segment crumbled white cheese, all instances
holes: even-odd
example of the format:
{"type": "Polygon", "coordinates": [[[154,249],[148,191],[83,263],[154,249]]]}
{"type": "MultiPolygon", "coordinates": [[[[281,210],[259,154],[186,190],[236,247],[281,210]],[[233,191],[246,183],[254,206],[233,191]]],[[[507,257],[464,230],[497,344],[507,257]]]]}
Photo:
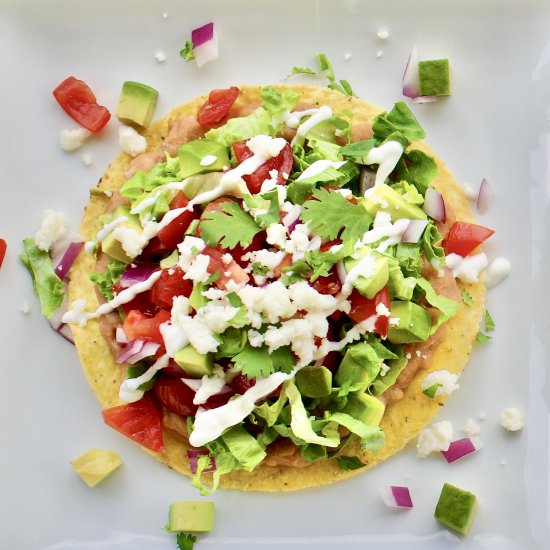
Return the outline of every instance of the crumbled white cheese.
{"type": "Polygon", "coordinates": [[[377,37],[381,40],[386,40],[389,36],[389,31],[385,28],[380,28],[377,33],[377,37]]]}
{"type": "Polygon", "coordinates": [[[202,292],[202,295],[206,297],[207,299],[212,300],[221,300],[227,296],[228,292],[222,289],[219,289],[212,286],[208,289],[207,290],[202,292]]]}
{"type": "Polygon", "coordinates": [[[269,159],[278,156],[281,151],[285,146],[287,142],[284,138],[272,138],[271,136],[260,134],[249,139],[246,143],[247,146],[254,155],[260,156],[269,159]]]}
{"type": "Polygon", "coordinates": [[[522,429],[524,425],[522,415],[520,411],[514,407],[503,410],[500,416],[500,423],[502,427],[509,431],[518,431],[522,429]]]}
{"type": "Polygon", "coordinates": [[[347,51],[344,55],[344,61],[348,61],[352,58],[352,54],[348,52],[347,51]]]}
{"type": "Polygon", "coordinates": [[[122,150],[123,151],[134,157],[146,151],[147,147],[147,142],[145,138],[139,134],[136,130],[129,126],[121,125],[119,128],[119,145],[122,150]]]}
{"type": "Polygon", "coordinates": [[[462,432],[471,437],[479,434],[481,429],[479,425],[471,418],[469,418],[464,425],[461,430],[462,432]]]}
{"type": "Polygon", "coordinates": [[[386,305],[381,302],[377,304],[376,309],[376,314],[379,316],[390,317],[390,311],[387,307],[386,305]]]}
{"type": "Polygon", "coordinates": [[[127,255],[131,258],[135,258],[142,252],[144,247],[147,243],[142,234],[131,227],[120,225],[113,230],[111,234],[114,239],[119,241],[127,255]]]}
{"type": "Polygon", "coordinates": [[[222,257],[222,262],[226,265],[230,264],[233,260],[233,258],[231,254],[229,253],[225,253],[222,257]]]}
{"type": "Polygon", "coordinates": [[[248,340],[251,346],[254,347],[260,347],[264,342],[264,335],[259,332],[252,329],[248,330],[248,340]]]}
{"type": "Polygon", "coordinates": [[[27,314],[30,312],[30,305],[28,300],[24,300],[20,308],[20,310],[22,313],[26,315],[27,314]]]}
{"type": "Polygon", "coordinates": [[[424,378],[421,384],[422,391],[436,384],[440,384],[434,396],[448,396],[460,387],[457,383],[458,376],[446,370],[439,370],[428,373],[424,378]]]}
{"type": "Polygon", "coordinates": [[[428,456],[431,452],[438,451],[444,451],[448,450],[453,438],[453,429],[452,424],[448,421],[440,421],[423,430],[420,434],[417,443],[417,456],[421,458],[428,456]]]}
{"type": "Polygon", "coordinates": [[[206,255],[202,254],[198,254],[192,261],[187,270],[183,278],[186,279],[198,282],[203,282],[207,280],[210,276],[208,271],[208,267],[210,262],[210,257],[206,255]]]}
{"type": "Polygon", "coordinates": [[[180,255],[178,261],[178,265],[182,270],[187,271],[190,267],[196,255],[204,250],[206,243],[200,238],[187,235],[184,239],[178,246],[178,251],[180,255]]]}
{"type": "Polygon", "coordinates": [[[86,153],[82,155],[82,160],[85,166],[91,166],[93,162],[93,158],[90,153],[86,153]]]}
{"type": "Polygon", "coordinates": [[[162,63],[166,60],[166,56],[163,51],[159,51],[155,53],[155,56],[154,56],[157,61],[157,62],[162,63]]]}
{"type": "Polygon", "coordinates": [[[285,226],[281,224],[272,224],[267,228],[266,232],[267,236],[266,238],[266,242],[281,249],[285,247],[286,242],[287,238],[287,231],[285,226]]]}
{"type": "Polygon", "coordinates": [[[91,132],[84,128],[79,128],[72,130],[62,130],[60,134],[60,145],[63,150],[68,151],[72,151],[78,149],[91,134],[91,132]]]}
{"type": "Polygon", "coordinates": [[[480,411],[478,414],[478,419],[483,421],[484,420],[485,420],[487,416],[485,411],[480,411]]]}
{"type": "Polygon", "coordinates": [[[62,213],[50,210],[46,210],[43,217],[40,228],[35,235],[34,239],[35,243],[40,250],[48,251],[52,246],[65,232],[67,228],[67,217],[62,213]]]}

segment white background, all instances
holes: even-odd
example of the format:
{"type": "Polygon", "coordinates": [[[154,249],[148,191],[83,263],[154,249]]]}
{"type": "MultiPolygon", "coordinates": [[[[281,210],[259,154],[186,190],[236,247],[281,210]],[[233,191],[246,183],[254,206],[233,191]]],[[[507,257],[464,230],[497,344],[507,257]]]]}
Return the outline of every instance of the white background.
{"type": "Polygon", "coordinates": [[[57,145],[61,129],[76,127],[55,102],[50,92],[69,74],[88,82],[101,102],[114,112],[123,80],[135,80],[149,84],[161,92],[156,116],[164,116],[173,106],[216,87],[280,82],[293,65],[313,65],[315,51],[327,52],[338,77],[350,80],[358,95],[386,108],[401,98],[401,75],[412,45],[417,44],[422,59],[450,58],[453,78],[453,97],[437,103],[412,107],[428,133],[427,142],[442,156],[460,181],[477,185],[486,176],[496,189],[493,207],[479,222],[497,230],[486,250],[491,259],[504,255],[512,261],[512,275],[489,293],[488,307],[498,327],[491,343],[476,348],[458,391],[437,418],[452,420],[457,430],[470,418],[485,412],[481,435],[486,447],[479,453],[449,466],[439,455],[417,460],[412,444],[400,455],[364,475],[330,487],[288,494],[261,494],[220,491],[212,497],[217,506],[215,531],[201,538],[197,548],[463,548],[550,548],[548,521],[548,401],[550,391],[545,372],[548,354],[548,190],[549,129],[546,112],[550,102],[550,7],[547,2],[333,1],[161,1],[0,1],[0,72],[2,83],[0,106],[0,234],[10,246],[0,274],[1,352],[0,549],[176,549],[174,537],[163,532],[170,502],[200,498],[187,480],[170,471],[102,423],[99,407],[82,374],[73,348],[49,329],[17,257],[21,240],[37,231],[44,208],[64,211],[76,228],[89,192],[118,151],[116,119],[78,151],[67,154],[57,145]],[[470,535],[460,540],[441,528],[431,516],[444,481],[476,493],[481,504],[470,535]],[[89,490],[67,463],[91,447],[111,448],[122,456],[125,466],[100,486],[89,490]],[[178,57],[193,28],[214,20],[219,33],[220,57],[200,70],[178,57]],[[392,484],[410,486],[415,509],[400,513],[384,508],[378,488],[392,484]],[[519,434],[507,434],[497,423],[501,409],[517,405],[525,414],[526,428],[519,434]],[[83,165],[82,153],[91,153],[94,162],[89,168],[83,165]],[[375,32],[387,27],[390,38],[381,42],[375,32]],[[19,312],[25,299],[31,303],[30,315],[19,312]],[[166,63],[154,61],[157,51],[165,52],[166,63]]]}

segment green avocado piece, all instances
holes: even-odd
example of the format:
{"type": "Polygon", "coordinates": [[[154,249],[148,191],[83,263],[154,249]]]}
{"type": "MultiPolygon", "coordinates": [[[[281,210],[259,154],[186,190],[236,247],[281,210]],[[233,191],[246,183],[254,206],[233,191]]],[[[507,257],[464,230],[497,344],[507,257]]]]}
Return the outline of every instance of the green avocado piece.
{"type": "Polygon", "coordinates": [[[428,311],[414,302],[406,301],[391,301],[391,318],[398,318],[400,322],[396,325],[390,324],[387,337],[389,341],[395,344],[418,342],[423,342],[430,336],[431,326],[431,317],[428,311]]]}
{"type": "Polygon", "coordinates": [[[331,392],[332,382],[332,374],[330,370],[323,366],[306,366],[298,371],[295,378],[296,384],[302,396],[313,398],[319,398],[328,396],[331,392]]]}
{"type": "Polygon", "coordinates": [[[374,257],[374,267],[373,272],[369,277],[361,276],[357,278],[353,285],[359,293],[371,299],[387,284],[389,275],[388,266],[388,258],[379,254],[373,252],[371,248],[367,246],[363,246],[355,252],[360,256],[356,259],[353,258],[344,260],[345,268],[348,273],[365,257],[371,253],[374,257]]]}
{"type": "Polygon", "coordinates": [[[207,532],[212,531],[214,524],[214,518],[215,506],[213,502],[195,501],[182,501],[171,504],[169,510],[169,521],[167,527],[168,532],[207,532]]]}
{"type": "Polygon", "coordinates": [[[126,81],[123,84],[116,113],[116,117],[124,124],[133,124],[145,129],[150,125],[156,106],[158,98],[158,91],[144,84],[132,81],[126,81]]]}
{"type": "Polygon", "coordinates": [[[399,375],[408,363],[406,356],[404,355],[393,360],[388,361],[387,365],[389,369],[382,377],[382,373],[379,374],[376,379],[370,387],[369,391],[372,395],[377,396],[381,394],[395,383],[399,375]]]}
{"type": "Polygon", "coordinates": [[[448,59],[440,59],[438,60],[432,60],[420,61],[418,65],[420,92],[422,96],[430,95],[441,96],[448,96],[451,94],[450,81],[450,69],[448,59]]]}
{"type": "Polygon", "coordinates": [[[378,426],[383,416],[385,409],[384,403],[375,397],[366,393],[353,393],[348,395],[348,400],[346,405],[342,411],[356,419],[362,421],[365,425],[374,427],[378,426]]]}
{"type": "Polygon", "coordinates": [[[226,146],[218,142],[202,139],[187,143],[181,146],[178,153],[180,164],[180,174],[181,178],[187,178],[193,175],[204,173],[220,171],[229,166],[230,162],[226,146]]]}
{"type": "Polygon", "coordinates": [[[336,383],[340,386],[349,385],[353,391],[364,391],[370,386],[377,376],[381,367],[381,362],[370,344],[364,342],[349,347],[336,373],[335,378],[336,383]]]}
{"type": "Polygon", "coordinates": [[[184,371],[193,376],[200,377],[212,374],[213,364],[213,360],[211,354],[201,354],[190,344],[189,344],[174,354],[174,360],[184,371]]]}
{"type": "Polygon", "coordinates": [[[443,486],[434,514],[435,519],[441,524],[454,530],[461,534],[466,535],[470,528],[477,510],[477,499],[475,495],[445,482],[443,486]]]}
{"type": "Polygon", "coordinates": [[[189,303],[194,310],[197,311],[202,307],[204,307],[208,302],[207,298],[202,295],[203,291],[207,290],[207,286],[201,282],[195,281],[193,284],[193,289],[189,297],[189,303]]]}
{"type": "MultiPolygon", "coordinates": [[[[131,263],[134,258],[128,256],[121,243],[121,242],[114,238],[111,232],[101,243],[102,251],[109,256],[124,263],[131,263]]],[[[113,212],[110,221],[113,221],[123,216],[128,219],[122,223],[117,227],[125,226],[135,231],[140,234],[142,233],[142,228],[139,217],[138,215],[130,213],[130,208],[126,206],[118,206],[113,212]]]]}
{"type": "Polygon", "coordinates": [[[118,455],[113,451],[100,449],[91,449],[74,460],[70,463],[79,476],[82,478],[89,487],[93,487],[101,482],[119,467],[122,465],[122,461],[118,455]]]}
{"type": "Polygon", "coordinates": [[[392,221],[402,218],[413,219],[426,219],[427,215],[419,206],[409,203],[402,195],[386,184],[375,186],[367,197],[362,203],[369,214],[374,218],[377,212],[381,211],[389,213],[392,221]]]}

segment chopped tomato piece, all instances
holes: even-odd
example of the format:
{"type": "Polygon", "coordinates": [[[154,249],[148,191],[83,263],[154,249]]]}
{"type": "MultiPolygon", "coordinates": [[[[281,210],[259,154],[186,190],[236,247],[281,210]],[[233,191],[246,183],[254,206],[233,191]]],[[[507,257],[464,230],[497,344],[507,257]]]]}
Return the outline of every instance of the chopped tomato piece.
{"type": "Polygon", "coordinates": [[[377,314],[377,306],[382,303],[389,311],[390,307],[390,299],[388,286],[382,289],[371,299],[366,298],[354,289],[350,297],[351,309],[348,316],[358,324],[373,316],[377,316],[374,325],[374,332],[382,336],[386,336],[389,328],[389,317],[384,315],[377,314]]]}
{"type": "Polygon", "coordinates": [[[217,394],[211,396],[205,403],[200,406],[206,409],[213,409],[221,406],[226,404],[229,400],[235,393],[231,388],[225,387],[217,394]]]}
{"type": "Polygon", "coordinates": [[[193,284],[190,280],[184,279],[184,273],[182,269],[176,266],[172,268],[163,269],[160,277],[153,286],[150,291],[150,298],[152,303],[162,308],[171,309],[173,304],[174,297],[179,296],[189,297],[193,289],[193,284]]]}
{"type": "Polygon", "coordinates": [[[5,240],[0,238],[0,266],[1,268],[6,252],[7,248],[7,244],[5,240]]]}
{"type": "Polygon", "coordinates": [[[128,313],[123,324],[123,329],[129,341],[137,339],[155,342],[163,346],[164,341],[160,332],[159,326],[163,323],[167,322],[170,318],[170,312],[161,308],[153,317],[146,315],[138,310],[133,310],[128,313]]]}
{"type": "Polygon", "coordinates": [[[454,253],[464,257],[468,255],[476,248],[494,233],[494,231],[485,227],[465,222],[458,221],[452,224],[446,239],[442,242],[446,255],[454,253]]]}
{"type": "MultiPolygon", "coordinates": [[[[168,249],[175,249],[179,243],[183,241],[185,232],[193,220],[199,217],[198,209],[194,208],[193,210],[185,211],[180,214],[157,234],[158,238],[168,249]]],[[[170,204],[170,209],[173,210],[186,207],[189,202],[188,198],[183,192],[179,192],[170,204]]]]}
{"type": "MultiPolygon", "coordinates": [[[[263,164],[252,174],[243,176],[243,180],[245,181],[250,192],[254,194],[259,192],[264,181],[271,179],[270,171],[276,170],[278,174],[277,179],[277,184],[284,185],[287,181],[293,165],[293,154],[290,146],[287,142],[279,154],[279,155],[268,160],[263,164]]],[[[245,141],[239,141],[232,144],[233,151],[239,164],[254,154],[247,146],[245,141]]]]}
{"type": "Polygon", "coordinates": [[[236,100],[240,92],[239,88],[233,86],[227,89],[216,89],[211,91],[207,101],[198,109],[197,116],[197,120],[199,124],[203,129],[208,130],[219,126],[225,122],[225,118],[229,110],[236,100]]]}
{"type": "Polygon", "coordinates": [[[97,132],[103,128],[110,118],[110,113],[106,108],[98,104],[95,96],[87,84],[82,81],[70,76],[61,83],[53,92],[54,97],[69,116],[82,126],[92,132],[97,132]]]}
{"type": "MultiPolygon", "coordinates": [[[[136,295],[136,297],[131,301],[121,305],[121,308],[126,316],[133,310],[138,310],[146,315],[151,316],[155,315],[159,309],[159,307],[151,302],[150,297],[150,291],[146,291],[136,295]]],[[[115,295],[121,292],[125,288],[117,281],[113,286],[113,290],[115,295]]]]}
{"type": "Polygon", "coordinates": [[[311,284],[314,289],[318,292],[322,294],[335,295],[339,293],[342,287],[342,285],[338,275],[335,269],[332,270],[327,277],[319,277],[311,284]]]}
{"type": "Polygon", "coordinates": [[[255,378],[250,379],[245,374],[239,373],[228,383],[229,387],[233,390],[238,394],[243,394],[249,389],[254,386],[256,382],[255,378]]]}
{"type": "Polygon", "coordinates": [[[105,423],[144,447],[155,452],[164,452],[164,446],[161,425],[161,419],[153,400],[148,394],[145,394],[142,399],[136,402],[113,407],[102,411],[102,415],[105,423]]]}
{"type": "Polygon", "coordinates": [[[194,415],[198,409],[198,405],[193,404],[193,400],[195,396],[195,392],[190,388],[179,378],[160,378],[155,383],[153,390],[158,401],[171,412],[180,416],[187,416],[194,415]]]}
{"type": "Polygon", "coordinates": [[[151,239],[143,251],[140,255],[136,260],[142,262],[154,262],[158,263],[162,259],[168,255],[174,248],[169,248],[156,236],[151,239]]]}
{"type": "Polygon", "coordinates": [[[225,290],[230,280],[239,285],[241,284],[245,284],[251,279],[240,265],[234,260],[227,264],[224,263],[222,259],[224,252],[208,246],[203,249],[202,254],[210,256],[210,261],[207,269],[208,273],[212,275],[219,271],[220,275],[214,284],[220,288],[225,290]]]}
{"type": "Polygon", "coordinates": [[[292,261],[292,255],[288,254],[283,257],[283,259],[279,265],[274,269],[274,274],[276,278],[280,278],[284,273],[282,270],[283,268],[291,266],[293,262],[292,261]]]}

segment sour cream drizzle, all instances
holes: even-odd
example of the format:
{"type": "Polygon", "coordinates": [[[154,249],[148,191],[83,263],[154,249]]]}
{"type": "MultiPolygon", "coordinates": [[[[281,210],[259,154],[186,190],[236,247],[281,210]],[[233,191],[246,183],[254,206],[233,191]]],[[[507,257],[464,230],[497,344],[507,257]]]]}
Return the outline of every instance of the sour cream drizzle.
{"type": "Polygon", "coordinates": [[[299,368],[295,368],[291,373],[287,374],[280,372],[273,373],[268,378],[258,378],[255,385],[249,389],[243,394],[223,405],[214,409],[206,410],[199,407],[195,419],[194,428],[189,437],[189,442],[195,447],[200,447],[218,438],[226,429],[239,423],[251,413],[255,406],[256,401],[270,394],[285,381],[293,377],[299,368]]]}
{"type": "MultiPolygon", "coordinates": [[[[374,185],[375,187],[384,183],[388,176],[394,169],[403,153],[403,147],[399,142],[393,141],[389,141],[370,150],[365,160],[365,164],[378,164],[379,166],[377,171],[374,185]]],[[[365,194],[365,198],[367,198],[369,189],[365,194]]]]}
{"type": "Polygon", "coordinates": [[[292,128],[295,128],[294,124],[297,116],[298,120],[304,116],[311,115],[306,121],[298,126],[296,134],[291,143],[291,147],[297,144],[302,144],[307,133],[314,127],[322,122],[331,118],[333,113],[331,108],[327,106],[321,106],[321,108],[292,113],[290,118],[287,120],[286,125],[292,128]]]}
{"type": "Polygon", "coordinates": [[[86,253],[91,254],[93,253],[97,244],[102,242],[105,238],[113,232],[116,227],[128,220],[127,216],[120,216],[114,220],[104,225],[104,226],[97,234],[95,240],[92,240],[85,243],[85,249],[86,253]]]}
{"type": "Polygon", "coordinates": [[[184,189],[187,183],[187,180],[184,180],[180,182],[171,182],[164,184],[160,190],[152,196],[145,199],[133,208],[130,212],[132,214],[138,214],[150,207],[154,206],[158,201],[160,197],[164,191],[174,190],[178,190],[180,191],[184,189]]]}
{"type": "Polygon", "coordinates": [[[164,354],[150,367],[143,374],[138,377],[124,380],[121,385],[119,391],[119,395],[120,399],[128,403],[132,403],[140,400],[143,396],[145,392],[137,388],[143,384],[150,381],[157,372],[168,365],[169,359],[168,354],[164,354]]]}
{"type": "Polygon", "coordinates": [[[62,322],[67,323],[77,323],[81,326],[84,326],[88,320],[97,318],[114,310],[120,306],[131,301],[140,293],[150,289],[159,278],[163,270],[155,271],[147,280],[135,284],[119,293],[114,299],[101,305],[96,311],[92,312],[83,311],[86,306],[85,300],[75,300],[72,304],[72,308],[65,313],[62,318],[62,322]]]}
{"type": "Polygon", "coordinates": [[[329,167],[333,167],[337,169],[344,165],[346,161],[332,161],[323,159],[316,161],[312,164],[298,177],[296,181],[300,181],[308,178],[316,176],[326,171],[329,167]]]}

